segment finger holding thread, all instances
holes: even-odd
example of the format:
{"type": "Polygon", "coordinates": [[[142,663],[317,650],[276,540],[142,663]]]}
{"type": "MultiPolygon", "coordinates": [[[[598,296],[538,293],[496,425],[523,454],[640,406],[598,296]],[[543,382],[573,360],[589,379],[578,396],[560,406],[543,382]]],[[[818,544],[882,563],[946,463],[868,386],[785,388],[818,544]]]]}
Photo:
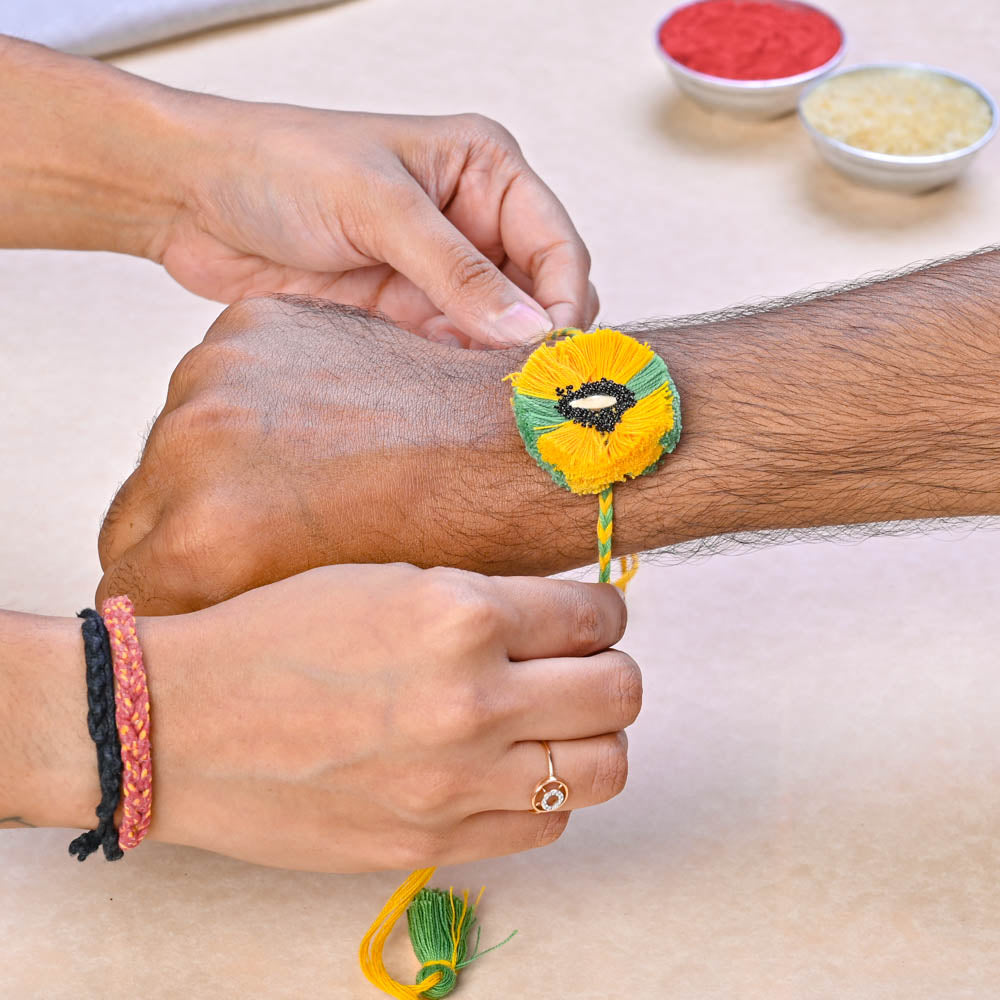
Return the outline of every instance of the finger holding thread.
{"type": "Polygon", "coordinates": [[[622,638],[627,622],[627,613],[621,593],[611,587],[568,580],[541,579],[532,577],[498,577],[492,581],[506,609],[506,625],[504,632],[508,655],[512,661],[551,657],[588,655],[608,648],[622,638]]]}

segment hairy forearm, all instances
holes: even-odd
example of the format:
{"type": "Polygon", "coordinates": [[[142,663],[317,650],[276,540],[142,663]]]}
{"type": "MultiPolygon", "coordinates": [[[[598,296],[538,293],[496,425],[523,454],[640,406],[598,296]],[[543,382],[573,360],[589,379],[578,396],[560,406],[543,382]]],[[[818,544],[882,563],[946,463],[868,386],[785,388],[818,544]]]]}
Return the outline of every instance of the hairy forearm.
{"type": "MultiPolygon", "coordinates": [[[[654,474],[615,488],[616,552],[639,551],[727,533],[1000,513],[1000,254],[984,253],[859,287],[788,304],[665,325],[648,324],[630,331],[650,344],[669,364],[682,400],[684,431],[678,448],[654,474]]],[[[594,560],[595,504],[557,489],[524,453],[500,391],[495,398],[497,451],[513,455],[509,468],[521,467],[517,495],[506,498],[516,512],[497,571],[551,571],[594,560]]]]}
{"type": "Polygon", "coordinates": [[[657,476],[621,491],[622,545],[644,548],[728,532],[1000,513],[1000,255],[990,252],[759,314],[652,332],[651,343],[672,363],[685,407],[685,437],[676,457],[657,476]]]}
{"type": "Polygon", "coordinates": [[[100,796],[93,745],[87,732],[87,703],[84,659],[79,621],[71,619],[54,618],[0,611],[0,761],[0,827],[35,826],[85,826],[93,820],[93,808],[100,796]]]}
{"type": "Polygon", "coordinates": [[[177,92],[95,61],[57,52],[0,34],[0,247],[109,250],[155,257],[158,243],[184,196],[185,158],[194,155],[194,146],[174,108],[177,92]]]}

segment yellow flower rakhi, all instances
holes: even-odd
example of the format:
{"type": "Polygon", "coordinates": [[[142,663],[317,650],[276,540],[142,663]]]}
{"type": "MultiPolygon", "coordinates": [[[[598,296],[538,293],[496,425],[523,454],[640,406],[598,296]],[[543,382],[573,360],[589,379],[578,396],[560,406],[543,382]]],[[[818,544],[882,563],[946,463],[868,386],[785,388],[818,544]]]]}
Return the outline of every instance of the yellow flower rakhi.
{"type": "MultiPolygon", "coordinates": [[[[680,401],[666,364],[650,347],[615,329],[599,329],[588,333],[565,329],[531,353],[521,370],[507,377],[513,383],[512,403],[519,432],[529,453],[557,484],[577,494],[599,494],[598,543],[600,582],[610,582],[611,540],[613,525],[612,484],[655,471],[665,454],[673,451],[681,434],[680,401]]],[[[630,563],[622,558],[622,576],[615,584],[623,589],[637,569],[637,556],[630,563]]]]}
{"type": "MultiPolygon", "coordinates": [[[[512,403],[519,431],[529,453],[557,484],[578,494],[599,494],[598,547],[601,582],[610,582],[613,517],[612,484],[655,471],[665,453],[673,451],[681,433],[680,401],[664,361],[648,346],[614,329],[600,329],[586,334],[578,330],[562,330],[531,354],[520,371],[507,376],[513,387],[512,403]]],[[[371,983],[398,1000],[444,997],[455,987],[458,971],[491,949],[467,951],[479,901],[470,904],[467,892],[460,899],[452,892],[425,889],[435,869],[427,868],[414,871],[389,899],[363,939],[359,952],[362,970],[371,983]],[[387,939],[404,912],[421,969],[415,985],[400,983],[386,970],[383,951],[387,939]]],[[[548,742],[543,742],[548,758],[549,775],[536,788],[531,803],[534,811],[550,811],[564,803],[569,788],[555,776],[548,742]],[[534,798],[554,784],[561,786],[560,797],[551,806],[534,798]]],[[[624,590],[639,562],[633,555],[631,563],[622,558],[622,575],[614,584],[624,590]]]]}

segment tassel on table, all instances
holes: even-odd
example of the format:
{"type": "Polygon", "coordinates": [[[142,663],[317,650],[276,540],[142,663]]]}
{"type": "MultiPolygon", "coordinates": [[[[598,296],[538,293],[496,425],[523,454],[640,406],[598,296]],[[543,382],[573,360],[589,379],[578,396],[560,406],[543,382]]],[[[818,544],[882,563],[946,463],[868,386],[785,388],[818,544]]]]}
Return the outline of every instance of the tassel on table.
{"type": "Polygon", "coordinates": [[[475,902],[470,905],[468,891],[463,892],[461,900],[456,898],[453,889],[443,890],[424,888],[436,869],[426,868],[414,871],[388,900],[362,941],[360,949],[361,968],[369,982],[397,1000],[412,1000],[421,996],[440,998],[448,995],[457,986],[458,971],[484,955],[507,943],[517,932],[513,932],[503,941],[484,951],[479,950],[479,929],[472,955],[468,955],[468,939],[477,922],[476,912],[484,892],[482,888],[475,902]],[[383,955],[384,945],[394,927],[405,911],[411,942],[421,966],[415,985],[399,983],[386,971],[383,955]]]}

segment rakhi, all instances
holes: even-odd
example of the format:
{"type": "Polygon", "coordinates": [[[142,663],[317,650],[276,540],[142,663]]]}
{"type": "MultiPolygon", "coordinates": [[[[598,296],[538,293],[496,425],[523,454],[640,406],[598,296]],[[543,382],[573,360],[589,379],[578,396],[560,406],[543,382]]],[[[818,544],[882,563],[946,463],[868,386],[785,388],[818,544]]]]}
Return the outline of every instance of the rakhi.
{"type": "MultiPolygon", "coordinates": [[[[674,451],[681,433],[680,399],[665,362],[647,345],[617,330],[604,328],[587,333],[572,329],[562,330],[538,347],[528,358],[521,370],[508,376],[513,386],[512,404],[518,429],[528,452],[556,484],[578,494],[597,494],[600,500],[597,527],[599,582],[611,582],[613,515],[613,484],[654,472],[666,454],[674,451]]],[[[638,555],[621,558],[621,575],[615,583],[623,591],[638,569],[638,555]]]]}
{"type": "MultiPolygon", "coordinates": [[[[578,494],[597,494],[600,499],[597,528],[599,582],[611,582],[614,483],[653,472],[677,444],[681,431],[680,401],[666,364],[650,347],[615,329],[600,329],[587,333],[569,328],[553,335],[530,355],[521,370],[506,377],[513,385],[512,404],[519,432],[530,455],[558,485],[578,494]]],[[[415,870],[386,903],[362,941],[359,954],[362,970],[371,983],[398,1000],[444,997],[456,987],[458,971],[501,944],[481,951],[477,940],[469,955],[469,940],[482,894],[471,905],[468,894],[426,888],[435,868],[415,870]],[[420,968],[415,985],[399,983],[385,968],[383,953],[386,940],[404,913],[420,968]]],[[[569,788],[554,775],[551,749],[542,741],[548,760],[548,775],[536,786],[531,805],[535,811],[549,811],[565,804],[569,788]]],[[[613,583],[623,591],[638,569],[638,555],[621,558],[621,576],[613,583]]]]}

